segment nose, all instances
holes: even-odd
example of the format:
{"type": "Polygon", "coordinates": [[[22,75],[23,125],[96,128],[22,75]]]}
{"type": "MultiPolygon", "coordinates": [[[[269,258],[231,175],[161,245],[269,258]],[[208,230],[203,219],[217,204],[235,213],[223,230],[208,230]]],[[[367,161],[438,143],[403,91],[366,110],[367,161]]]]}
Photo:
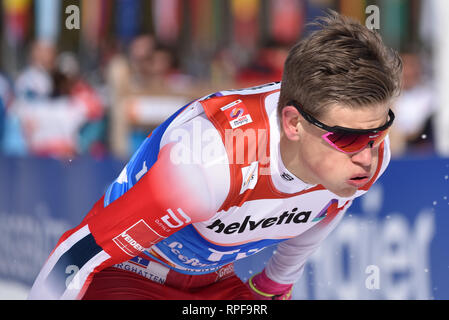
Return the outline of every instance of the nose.
{"type": "Polygon", "coordinates": [[[360,152],[353,154],[351,158],[353,162],[360,165],[364,167],[368,167],[372,164],[374,148],[371,147],[373,146],[367,146],[367,147],[360,151],[360,152]]]}

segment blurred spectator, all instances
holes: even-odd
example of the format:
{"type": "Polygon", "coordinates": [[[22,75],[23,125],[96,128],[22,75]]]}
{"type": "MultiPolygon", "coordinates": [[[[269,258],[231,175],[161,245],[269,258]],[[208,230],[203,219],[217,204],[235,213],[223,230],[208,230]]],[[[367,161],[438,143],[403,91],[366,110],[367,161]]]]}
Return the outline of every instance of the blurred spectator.
{"type": "MultiPolygon", "coordinates": [[[[162,26],[154,19],[139,19],[142,13],[154,14],[154,7],[136,4],[130,12],[127,5],[114,5],[107,1],[100,5],[94,5],[82,25],[89,26],[93,34],[101,36],[91,50],[85,33],[62,28],[58,31],[58,44],[77,52],[77,56],[65,54],[57,56],[58,48],[52,43],[31,38],[32,32],[40,28],[36,11],[27,5],[30,19],[2,23],[3,33],[19,37],[13,41],[7,36],[2,53],[2,61],[10,74],[21,71],[8,90],[13,93],[6,104],[0,97],[0,140],[3,131],[3,148],[8,154],[49,153],[37,147],[37,136],[43,142],[51,136],[65,136],[64,141],[77,141],[73,145],[55,154],[104,153],[106,134],[108,146],[114,154],[126,159],[139,143],[165,118],[184,103],[219,90],[247,87],[281,80],[284,61],[289,47],[300,37],[313,31],[317,26],[304,24],[325,13],[324,9],[333,8],[349,15],[358,10],[347,1],[328,0],[300,1],[293,0],[286,5],[279,5],[273,1],[251,1],[251,8],[225,2],[213,8],[214,15],[208,8],[186,3],[176,14],[182,28],[171,41],[164,41],[159,28],[168,27],[164,32],[173,33],[170,24],[162,26]],[[19,69],[24,54],[29,55],[26,68],[19,69]],[[237,20],[244,24],[250,20],[251,28],[238,28],[237,20]],[[177,44],[177,49],[160,46],[161,42],[177,44]],[[81,59],[81,69],[88,72],[81,74],[77,59],[81,59]],[[237,41],[244,34],[250,41],[237,41]],[[142,32],[155,29],[155,34],[142,32]],[[287,20],[296,21],[293,27],[287,20]],[[29,51],[20,50],[26,46],[29,51]],[[94,86],[88,85],[87,78],[94,86]]],[[[417,54],[404,53],[404,93],[399,99],[396,107],[397,119],[391,135],[393,155],[433,151],[432,118],[435,104],[431,101],[433,93],[417,54]]],[[[384,30],[386,34],[391,34],[398,39],[397,47],[408,48],[411,43],[426,43],[429,34],[417,34],[420,23],[422,28],[434,26],[433,13],[425,0],[421,5],[411,1],[400,6],[408,23],[395,23],[395,11],[384,18],[392,23],[392,28],[384,30]]],[[[0,76],[0,96],[5,89],[4,77],[0,76]]],[[[380,5],[382,1],[377,0],[371,3],[380,5]]],[[[6,6],[4,12],[13,14],[6,6]]]]}
{"type": "MultiPolygon", "coordinates": [[[[53,72],[55,64],[56,52],[55,46],[51,43],[44,41],[36,41],[32,43],[29,56],[29,64],[19,75],[14,84],[14,90],[16,99],[31,102],[37,100],[48,99],[52,96],[54,87],[53,82],[53,72]]],[[[22,116],[15,99],[6,112],[5,117],[5,125],[3,147],[3,151],[9,155],[18,155],[22,156],[28,154],[29,150],[26,124],[22,116]]]]}
{"type": "Polygon", "coordinates": [[[109,123],[108,139],[110,143],[110,147],[113,154],[122,158],[127,158],[129,154],[129,142],[130,126],[126,106],[129,95],[141,94],[144,92],[150,77],[150,65],[155,43],[153,35],[148,34],[144,34],[136,37],[130,44],[128,54],[118,53],[111,57],[106,68],[106,81],[110,92],[111,102],[109,113],[110,118],[109,123]]]}
{"type": "Polygon", "coordinates": [[[142,91],[146,90],[150,80],[151,80],[152,58],[154,53],[155,45],[155,40],[153,36],[148,34],[144,34],[137,37],[131,42],[129,50],[129,69],[131,81],[130,86],[130,90],[135,92],[142,91]]]}
{"type": "Polygon", "coordinates": [[[174,58],[172,54],[168,48],[162,47],[156,47],[151,60],[150,67],[150,72],[151,76],[149,80],[149,90],[153,92],[162,92],[167,90],[172,91],[173,89],[172,77],[175,73],[174,66],[174,58]]]}
{"type": "Polygon", "coordinates": [[[18,98],[28,99],[47,98],[52,95],[54,86],[52,77],[55,65],[56,54],[56,49],[53,44],[45,41],[35,41],[31,47],[29,64],[21,74],[18,77],[15,84],[15,91],[18,98]]]}
{"type": "Polygon", "coordinates": [[[433,132],[432,128],[434,113],[436,109],[435,103],[433,99],[434,93],[430,82],[425,76],[420,58],[417,53],[402,53],[403,65],[402,94],[398,99],[394,107],[396,119],[390,135],[391,139],[392,155],[397,156],[408,154],[428,154],[433,152],[433,132]]]}
{"type": "Polygon", "coordinates": [[[163,120],[189,99],[184,96],[191,93],[191,79],[177,70],[175,56],[171,50],[156,43],[152,35],[146,34],[137,36],[129,45],[128,55],[119,54],[110,61],[108,72],[107,81],[112,93],[112,104],[110,112],[110,124],[109,139],[113,153],[119,157],[126,158],[133,152],[156,126],[163,120]]]}
{"type": "MultiPolygon", "coordinates": [[[[53,81],[52,76],[56,55],[56,49],[53,44],[45,41],[35,41],[31,46],[28,65],[18,76],[14,84],[15,98],[26,101],[33,101],[37,99],[48,99],[53,93],[53,81]]],[[[3,151],[9,155],[24,155],[28,154],[27,134],[24,122],[14,101],[6,111],[5,118],[5,125],[3,147],[3,151]]]]}
{"type": "Polygon", "coordinates": [[[54,97],[69,97],[72,108],[79,108],[81,112],[85,115],[85,121],[80,129],[78,141],[77,152],[82,154],[89,152],[94,156],[101,157],[105,152],[105,144],[104,139],[106,127],[105,111],[104,104],[96,90],[86,81],[81,77],[79,63],[75,55],[69,52],[64,52],[58,56],[54,75],[55,83],[54,97]]]}
{"type": "Polygon", "coordinates": [[[28,154],[58,158],[70,158],[76,155],[90,151],[98,155],[104,154],[104,148],[101,143],[105,128],[103,103],[93,88],[81,78],[79,64],[74,54],[66,53],[56,56],[56,49],[48,43],[38,41],[34,44],[31,52],[30,65],[19,76],[16,81],[16,98],[9,109],[8,118],[7,139],[5,139],[5,151],[9,154],[28,154]]]}

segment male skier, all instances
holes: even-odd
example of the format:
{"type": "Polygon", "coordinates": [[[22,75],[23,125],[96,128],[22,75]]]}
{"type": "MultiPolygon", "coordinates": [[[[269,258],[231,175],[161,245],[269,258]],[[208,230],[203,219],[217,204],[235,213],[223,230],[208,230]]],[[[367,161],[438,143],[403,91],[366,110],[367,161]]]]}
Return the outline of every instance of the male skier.
{"type": "Polygon", "coordinates": [[[357,22],[333,13],[319,21],[320,28],[294,46],[286,59],[282,82],[239,90],[222,91],[194,101],[180,109],[149,135],[120,174],[78,226],[63,235],[45,263],[30,292],[30,299],[291,299],[291,287],[301,276],[306,260],[338,224],[355,198],[363,195],[385,170],[390,160],[388,132],[395,118],[391,108],[400,90],[401,61],[396,52],[385,47],[378,35],[357,22]],[[233,273],[233,262],[277,243],[277,249],[262,272],[254,276],[245,284],[233,273]]]}

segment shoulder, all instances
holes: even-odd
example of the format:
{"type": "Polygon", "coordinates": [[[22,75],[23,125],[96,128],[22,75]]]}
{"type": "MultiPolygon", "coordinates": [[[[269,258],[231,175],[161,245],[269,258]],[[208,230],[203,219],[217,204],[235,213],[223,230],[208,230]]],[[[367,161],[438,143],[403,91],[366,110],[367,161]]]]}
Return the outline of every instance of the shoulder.
{"type": "Polygon", "coordinates": [[[208,189],[207,193],[210,197],[214,207],[218,210],[226,198],[228,194],[231,182],[228,157],[224,144],[219,133],[213,124],[207,117],[202,106],[197,99],[183,110],[169,125],[161,138],[159,160],[170,163],[171,167],[176,169],[180,179],[185,178],[203,185],[202,187],[208,189]],[[163,150],[169,150],[169,152],[163,152],[163,150]]]}
{"type": "Polygon", "coordinates": [[[205,97],[205,98],[201,99],[204,100],[215,97],[233,95],[245,95],[262,94],[272,92],[278,90],[280,90],[281,84],[281,82],[270,82],[272,83],[267,83],[256,86],[246,88],[236,89],[232,89],[220,91],[205,97]]]}

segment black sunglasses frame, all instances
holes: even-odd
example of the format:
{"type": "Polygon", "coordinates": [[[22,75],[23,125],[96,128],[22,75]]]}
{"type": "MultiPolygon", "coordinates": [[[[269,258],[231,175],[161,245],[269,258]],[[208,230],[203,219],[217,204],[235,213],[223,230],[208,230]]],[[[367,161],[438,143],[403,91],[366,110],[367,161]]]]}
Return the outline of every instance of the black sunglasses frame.
{"type": "Polygon", "coordinates": [[[333,132],[337,133],[339,132],[343,132],[355,134],[377,133],[387,129],[391,126],[395,118],[393,111],[390,108],[388,113],[389,119],[386,124],[380,127],[372,129],[357,129],[349,128],[338,126],[333,126],[331,127],[321,122],[305,111],[303,109],[298,103],[294,101],[290,101],[287,105],[291,105],[295,107],[306,120],[310,123],[320,128],[329,132],[333,132]]]}

